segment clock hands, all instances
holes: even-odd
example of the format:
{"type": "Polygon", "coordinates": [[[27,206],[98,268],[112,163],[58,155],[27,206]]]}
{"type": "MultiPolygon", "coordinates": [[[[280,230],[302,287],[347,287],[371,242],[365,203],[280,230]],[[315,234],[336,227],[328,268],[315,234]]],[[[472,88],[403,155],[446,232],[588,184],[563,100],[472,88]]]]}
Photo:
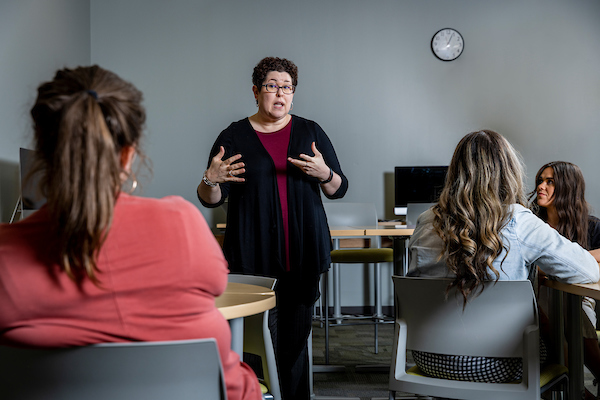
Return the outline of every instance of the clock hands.
{"type": "Polygon", "coordinates": [[[454,31],[450,36],[447,42],[446,48],[447,46],[447,48],[450,47],[450,43],[452,39],[453,35],[454,37],[454,31]]]}

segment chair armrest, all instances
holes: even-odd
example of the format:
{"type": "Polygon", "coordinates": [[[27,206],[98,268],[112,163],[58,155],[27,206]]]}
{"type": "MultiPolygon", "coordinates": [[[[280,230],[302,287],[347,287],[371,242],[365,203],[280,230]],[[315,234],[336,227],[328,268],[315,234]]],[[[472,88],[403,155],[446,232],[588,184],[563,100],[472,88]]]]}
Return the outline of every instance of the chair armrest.
{"type": "Polygon", "coordinates": [[[406,350],[407,336],[407,326],[404,320],[396,320],[395,329],[395,336],[393,352],[393,367],[390,373],[393,374],[394,379],[399,379],[401,376],[406,375],[406,356],[407,348],[406,350]]]}
{"type": "Polygon", "coordinates": [[[535,385],[539,386],[540,375],[539,371],[540,357],[540,350],[539,327],[536,325],[530,325],[524,330],[523,353],[523,382],[527,382],[528,385],[535,385]]]}

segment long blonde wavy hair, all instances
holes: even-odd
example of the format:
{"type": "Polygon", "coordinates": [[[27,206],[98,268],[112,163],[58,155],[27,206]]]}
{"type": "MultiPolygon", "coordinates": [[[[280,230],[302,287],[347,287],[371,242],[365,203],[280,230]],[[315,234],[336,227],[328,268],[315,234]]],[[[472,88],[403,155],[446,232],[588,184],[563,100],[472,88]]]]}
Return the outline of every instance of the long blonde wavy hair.
{"type": "Polygon", "coordinates": [[[433,208],[434,215],[433,227],[443,242],[442,257],[450,271],[456,276],[447,289],[455,287],[462,293],[465,305],[470,295],[475,295],[483,289],[483,282],[493,279],[499,280],[499,272],[493,267],[493,262],[502,252],[505,247],[502,240],[501,231],[511,217],[511,205],[516,203],[523,205],[527,203],[523,184],[524,168],[520,157],[510,143],[501,135],[490,130],[468,133],[457,145],[447,173],[445,184],[438,203],[433,208]]]}

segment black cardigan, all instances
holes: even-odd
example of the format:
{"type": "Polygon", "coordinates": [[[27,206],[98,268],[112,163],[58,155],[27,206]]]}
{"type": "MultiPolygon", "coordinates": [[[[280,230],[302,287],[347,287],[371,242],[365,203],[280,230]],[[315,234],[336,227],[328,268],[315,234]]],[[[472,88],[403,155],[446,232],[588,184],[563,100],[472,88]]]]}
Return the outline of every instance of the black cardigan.
{"type": "MultiPolygon", "coordinates": [[[[245,164],[245,183],[221,183],[222,198],[218,203],[209,204],[200,199],[205,207],[218,207],[228,196],[227,225],[223,247],[225,255],[232,273],[254,274],[280,278],[285,271],[285,254],[283,224],[274,164],[247,118],[232,124],[219,135],[211,150],[208,165],[222,145],[225,149],[223,160],[236,154],[243,154],[241,159],[245,164]]],[[[310,177],[288,162],[287,178],[290,251],[290,270],[300,279],[312,282],[328,269],[330,262],[331,238],[321,198],[321,192],[318,179],[310,177]]],[[[333,199],[344,197],[348,187],[348,180],[342,172],[334,149],[328,137],[318,123],[293,115],[288,156],[298,158],[301,153],[312,155],[311,144],[313,140],[328,166],[342,178],[342,184],[334,195],[327,197],[333,199]]]]}

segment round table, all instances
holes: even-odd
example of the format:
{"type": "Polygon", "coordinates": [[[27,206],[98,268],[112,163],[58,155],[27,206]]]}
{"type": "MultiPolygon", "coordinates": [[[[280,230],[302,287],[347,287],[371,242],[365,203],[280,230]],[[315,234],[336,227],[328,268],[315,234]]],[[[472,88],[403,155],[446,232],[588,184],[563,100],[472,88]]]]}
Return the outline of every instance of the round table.
{"type": "Polygon", "coordinates": [[[243,283],[229,282],[225,291],[222,295],[216,298],[216,306],[226,319],[229,321],[232,335],[232,349],[238,353],[241,358],[243,355],[243,347],[244,329],[243,318],[263,312],[275,307],[276,303],[275,292],[271,289],[259,286],[243,283]]]}

